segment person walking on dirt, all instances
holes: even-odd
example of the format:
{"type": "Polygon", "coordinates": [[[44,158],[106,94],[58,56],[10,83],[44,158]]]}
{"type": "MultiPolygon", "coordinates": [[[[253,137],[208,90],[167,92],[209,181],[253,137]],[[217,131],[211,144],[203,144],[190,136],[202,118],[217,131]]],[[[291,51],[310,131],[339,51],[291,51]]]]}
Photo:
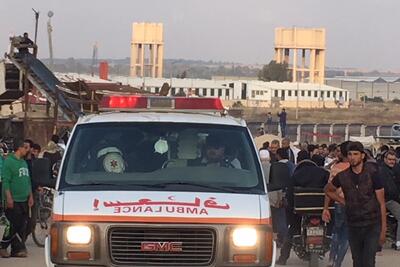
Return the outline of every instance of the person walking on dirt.
{"type": "Polygon", "coordinates": [[[26,226],[29,218],[29,210],[33,205],[33,199],[31,183],[28,166],[24,158],[28,152],[28,146],[23,141],[17,140],[15,143],[16,151],[7,157],[4,163],[2,174],[2,178],[3,202],[5,202],[5,213],[10,224],[9,228],[5,231],[1,242],[0,257],[27,257],[27,251],[24,242],[26,230],[26,226]],[[7,253],[7,249],[11,244],[11,254],[7,253]]]}
{"type": "MultiPolygon", "coordinates": [[[[345,207],[341,204],[335,201],[334,207],[335,207],[333,219],[333,227],[332,240],[330,249],[329,260],[329,267],[341,267],[342,263],[347,252],[349,246],[348,241],[348,229],[345,212],[345,207]]],[[[339,173],[351,167],[350,166],[347,156],[347,147],[350,142],[346,141],[338,146],[336,150],[337,154],[336,155],[337,158],[330,168],[330,176],[329,181],[332,181],[335,176],[339,173]]],[[[330,204],[331,200],[325,195],[324,211],[323,209],[322,217],[325,222],[330,223],[332,218],[329,209],[330,204]]],[[[338,188],[338,192],[340,196],[344,197],[342,190],[338,188]]]]}
{"type": "Polygon", "coordinates": [[[329,182],[325,189],[326,195],[331,199],[344,205],[348,226],[349,242],[352,254],[353,262],[353,267],[375,267],[375,258],[379,244],[384,245],[386,234],[386,217],[385,194],[382,178],[379,176],[377,164],[366,162],[366,157],[363,145],[359,142],[351,142],[348,146],[348,159],[351,167],[336,175],[331,182],[329,182]],[[336,189],[342,188],[344,196],[340,196],[336,189]]]}
{"type": "Polygon", "coordinates": [[[268,111],[267,116],[265,124],[265,133],[270,134],[272,133],[272,128],[273,120],[271,112],[269,112],[268,111]]]}
{"type": "MultiPolygon", "coordinates": [[[[400,188],[398,187],[398,183],[400,174],[397,170],[397,161],[396,154],[394,150],[390,150],[385,153],[383,163],[379,167],[379,176],[383,178],[385,193],[386,207],[397,220],[397,226],[400,222],[400,188]]],[[[394,245],[395,250],[400,250],[400,225],[397,228],[395,244],[394,245]]]]}

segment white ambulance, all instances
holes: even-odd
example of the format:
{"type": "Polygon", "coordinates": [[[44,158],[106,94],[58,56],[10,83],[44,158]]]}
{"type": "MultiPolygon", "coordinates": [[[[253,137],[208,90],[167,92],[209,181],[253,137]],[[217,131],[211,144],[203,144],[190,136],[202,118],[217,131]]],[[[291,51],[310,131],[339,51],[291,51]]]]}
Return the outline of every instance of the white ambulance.
{"type": "Polygon", "coordinates": [[[181,98],[130,96],[105,96],[101,105],[103,113],[82,117],[76,125],[70,139],[60,168],[53,208],[53,224],[46,242],[45,254],[47,266],[274,266],[276,250],[273,238],[269,200],[257,151],[245,122],[226,115],[220,100],[211,98],[181,98]]]}

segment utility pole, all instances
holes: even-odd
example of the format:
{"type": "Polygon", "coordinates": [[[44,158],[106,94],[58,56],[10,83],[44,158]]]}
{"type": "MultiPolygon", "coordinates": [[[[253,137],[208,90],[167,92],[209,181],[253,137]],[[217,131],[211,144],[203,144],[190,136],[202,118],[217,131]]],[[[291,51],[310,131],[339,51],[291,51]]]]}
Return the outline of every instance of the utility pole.
{"type": "Polygon", "coordinates": [[[98,47],[97,42],[96,42],[93,47],[92,61],[91,70],[91,74],[92,78],[94,76],[95,68],[97,64],[98,60],[98,47]]]}
{"type": "Polygon", "coordinates": [[[390,99],[390,82],[387,82],[387,101],[391,100],[390,99]]]}
{"type": "Polygon", "coordinates": [[[299,92],[300,94],[299,89],[299,84],[297,81],[297,88],[296,95],[297,93],[296,104],[296,120],[298,120],[299,116],[299,92]]]}
{"type": "Polygon", "coordinates": [[[49,50],[50,66],[50,70],[53,70],[54,65],[53,58],[53,52],[52,35],[52,31],[51,18],[54,16],[54,12],[50,11],[48,13],[48,18],[47,28],[48,32],[49,50]]]}
{"type": "Polygon", "coordinates": [[[24,137],[26,138],[28,135],[29,128],[28,124],[28,120],[29,102],[29,89],[28,70],[26,67],[23,72],[24,82],[23,81],[24,103],[24,137]]]}
{"type": "Polygon", "coordinates": [[[38,26],[39,16],[39,12],[32,8],[33,11],[35,15],[35,28],[34,43],[37,44],[37,40],[38,26]]]}

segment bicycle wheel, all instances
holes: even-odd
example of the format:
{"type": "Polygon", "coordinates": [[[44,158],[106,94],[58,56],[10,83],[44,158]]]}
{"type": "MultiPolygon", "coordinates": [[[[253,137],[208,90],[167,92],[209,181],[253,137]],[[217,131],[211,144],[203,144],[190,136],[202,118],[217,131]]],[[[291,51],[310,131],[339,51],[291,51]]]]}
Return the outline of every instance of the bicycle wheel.
{"type": "Polygon", "coordinates": [[[40,207],[38,212],[36,224],[34,226],[32,233],[32,238],[35,243],[38,247],[44,247],[46,238],[49,233],[52,221],[52,209],[49,207],[40,207]]]}

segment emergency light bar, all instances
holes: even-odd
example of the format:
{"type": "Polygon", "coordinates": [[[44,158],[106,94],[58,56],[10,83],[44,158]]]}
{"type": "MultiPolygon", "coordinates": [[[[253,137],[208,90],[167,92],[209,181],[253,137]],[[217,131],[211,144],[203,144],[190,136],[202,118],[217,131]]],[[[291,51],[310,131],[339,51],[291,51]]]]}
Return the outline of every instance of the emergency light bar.
{"type": "Polygon", "coordinates": [[[199,98],[177,97],[144,96],[114,95],[103,96],[103,97],[99,107],[100,110],[123,110],[127,111],[132,110],[145,110],[149,109],[154,110],[184,110],[188,111],[192,110],[203,111],[209,111],[214,112],[219,111],[223,111],[224,109],[222,102],[219,98],[199,98]]]}

